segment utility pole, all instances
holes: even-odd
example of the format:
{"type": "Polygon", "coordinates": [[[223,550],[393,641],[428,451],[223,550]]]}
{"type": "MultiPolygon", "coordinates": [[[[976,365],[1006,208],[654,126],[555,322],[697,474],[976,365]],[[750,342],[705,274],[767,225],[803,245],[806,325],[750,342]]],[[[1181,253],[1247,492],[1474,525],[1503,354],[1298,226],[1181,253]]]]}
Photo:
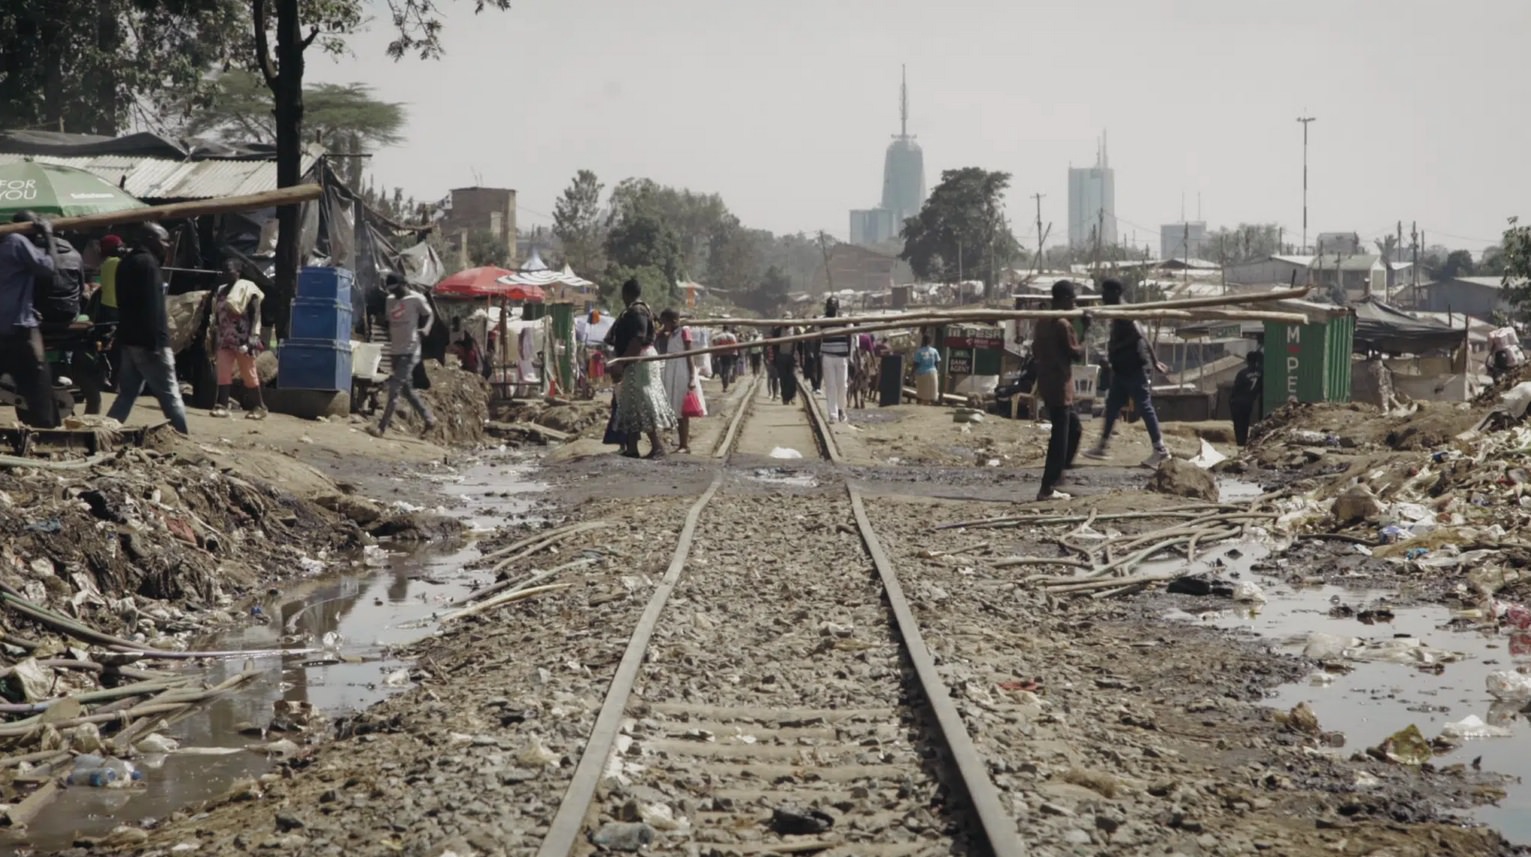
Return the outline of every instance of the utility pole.
{"type": "Polygon", "coordinates": [[[1417,222],[1411,222],[1412,267],[1411,283],[1412,281],[1417,307],[1419,276],[1419,236],[1417,228],[1417,222]]]}
{"type": "Polygon", "coordinates": [[[1303,252],[1306,252],[1307,244],[1308,216],[1308,127],[1311,122],[1316,120],[1316,117],[1309,116],[1305,117],[1298,117],[1297,121],[1303,125],[1303,210],[1302,231],[1303,252]]]}
{"type": "Polygon", "coordinates": [[[1032,196],[1036,203],[1036,223],[1038,239],[1037,259],[1036,261],[1035,270],[1040,271],[1044,252],[1044,234],[1041,211],[1041,201],[1045,195],[1041,193],[1034,193],[1032,196]]]}

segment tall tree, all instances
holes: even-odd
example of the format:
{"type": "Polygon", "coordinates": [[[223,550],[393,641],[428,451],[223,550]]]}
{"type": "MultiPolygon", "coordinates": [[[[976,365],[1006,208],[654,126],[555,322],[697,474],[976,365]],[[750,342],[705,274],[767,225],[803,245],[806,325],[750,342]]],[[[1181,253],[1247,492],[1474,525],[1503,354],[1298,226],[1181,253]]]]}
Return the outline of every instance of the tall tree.
{"type": "MultiPolygon", "coordinates": [[[[252,0],[251,13],[254,41],[254,63],[273,95],[277,158],[278,187],[296,186],[301,180],[302,139],[304,115],[303,84],[306,50],[323,37],[325,47],[333,47],[362,22],[363,0],[252,0]],[[276,45],[274,54],[270,46],[274,32],[276,45]]],[[[428,60],[443,54],[440,0],[386,0],[396,32],[386,51],[396,60],[412,54],[428,60]]],[[[290,300],[295,293],[300,257],[298,238],[300,209],[294,205],[278,209],[279,232],[276,253],[274,302],[278,335],[286,335],[290,300]]],[[[511,0],[473,0],[475,14],[488,9],[508,10],[511,0]]]]}
{"type": "Polygon", "coordinates": [[[1531,226],[1521,226],[1518,218],[1511,218],[1502,239],[1501,252],[1491,256],[1493,266],[1499,269],[1507,300],[1514,306],[1519,320],[1524,321],[1531,318],[1531,226]]]}
{"type": "Polygon", "coordinates": [[[765,316],[776,315],[786,303],[793,283],[786,272],[779,267],[773,265],[768,267],[758,282],[737,298],[736,303],[765,316]]]}
{"type": "Polygon", "coordinates": [[[250,10],[245,0],[6,0],[0,4],[0,112],[9,127],[115,136],[137,110],[148,115],[172,97],[199,90],[207,70],[244,56],[247,39],[240,24],[250,10]]]}
{"type": "Polygon", "coordinates": [[[602,221],[601,200],[603,186],[593,171],[581,169],[555,203],[553,214],[553,232],[562,246],[565,261],[579,273],[594,274],[605,266],[604,249],[605,233],[602,221]]]}
{"type": "Polygon", "coordinates": [[[941,181],[932,192],[918,215],[907,220],[903,228],[904,249],[899,257],[909,262],[916,276],[950,282],[963,279],[983,279],[987,291],[997,283],[1000,271],[1023,254],[1003,212],[1003,195],[1009,184],[1011,174],[970,167],[943,171],[941,181]]]}
{"type": "MultiPolygon", "coordinates": [[[[399,142],[407,116],[403,104],[378,100],[369,85],[358,83],[342,84],[322,83],[304,88],[304,139],[320,143],[327,151],[340,155],[362,155],[399,142]]],[[[182,132],[189,136],[208,136],[225,141],[275,143],[277,136],[269,89],[259,75],[236,68],[217,77],[208,93],[188,99],[184,106],[185,116],[182,132]]],[[[335,169],[354,188],[360,188],[363,157],[338,157],[335,169]]]]}
{"type": "Polygon", "coordinates": [[[1471,252],[1464,249],[1449,252],[1439,266],[1434,269],[1433,274],[1434,279],[1441,280],[1474,275],[1474,262],[1471,252]]]}

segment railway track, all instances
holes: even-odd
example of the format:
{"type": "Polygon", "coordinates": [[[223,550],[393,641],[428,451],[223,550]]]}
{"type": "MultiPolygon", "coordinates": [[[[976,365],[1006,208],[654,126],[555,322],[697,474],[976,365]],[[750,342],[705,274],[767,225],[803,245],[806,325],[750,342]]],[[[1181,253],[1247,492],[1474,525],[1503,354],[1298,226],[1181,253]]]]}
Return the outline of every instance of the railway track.
{"type": "Polygon", "coordinates": [[[984,855],[1011,857],[1024,853],[1014,819],[1009,816],[948,695],[854,485],[837,473],[815,493],[786,495],[723,487],[730,464],[783,447],[814,447],[817,457],[837,465],[839,450],[811,394],[799,409],[765,401],[755,379],[712,453],[725,465],[689,511],[674,554],[628,644],[577,768],[538,853],[543,857],[590,854],[611,837],[654,836],[644,851],[675,854],[984,855]]]}

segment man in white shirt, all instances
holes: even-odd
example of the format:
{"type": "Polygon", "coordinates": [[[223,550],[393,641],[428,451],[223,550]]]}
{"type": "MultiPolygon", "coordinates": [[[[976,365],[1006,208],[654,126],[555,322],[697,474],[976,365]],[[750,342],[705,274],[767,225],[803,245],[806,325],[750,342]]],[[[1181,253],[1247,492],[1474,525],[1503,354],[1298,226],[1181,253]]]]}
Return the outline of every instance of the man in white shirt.
{"type": "Polygon", "coordinates": [[[434,317],[429,304],[424,296],[411,290],[404,279],[395,273],[386,277],[390,292],[386,302],[385,313],[389,323],[391,372],[388,384],[388,397],[378,425],[369,432],[380,437],[386,432],[395,410],[398,397],[402,394],[424,421],[424,433],[429,433],[437,423],[428,406],[421,400],[413,385],[412,374],[421,357],[421,336],[430,330],[434,317]]]}

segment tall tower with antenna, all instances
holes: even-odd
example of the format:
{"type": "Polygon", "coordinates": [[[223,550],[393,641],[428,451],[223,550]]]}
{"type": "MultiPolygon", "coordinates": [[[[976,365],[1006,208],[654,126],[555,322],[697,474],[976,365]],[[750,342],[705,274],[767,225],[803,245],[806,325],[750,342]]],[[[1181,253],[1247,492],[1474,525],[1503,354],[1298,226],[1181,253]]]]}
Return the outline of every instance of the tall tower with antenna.
{"type": "Polygon", "coordinates": [[[881,207],[894,213],[896,223],[901,225],[904,219],[917,215],[925,200],[925,181],[922,150],[909,131],[909,97],[906,68],[901,74],[900,101],[900,133],[894,137],[885,154],[883,193],[881,207]]]}
{"type": "Polygon", "coordinates": [[[898,238],[905,220],[918,214],[926,198],[923,152],[909,129],[910,111],[906,68],[902,73],[899,95],[900,128],[885,152],[881,201],[877,208],[850,211],[851,243],[871,245],[884,243],[898,238]]]}

